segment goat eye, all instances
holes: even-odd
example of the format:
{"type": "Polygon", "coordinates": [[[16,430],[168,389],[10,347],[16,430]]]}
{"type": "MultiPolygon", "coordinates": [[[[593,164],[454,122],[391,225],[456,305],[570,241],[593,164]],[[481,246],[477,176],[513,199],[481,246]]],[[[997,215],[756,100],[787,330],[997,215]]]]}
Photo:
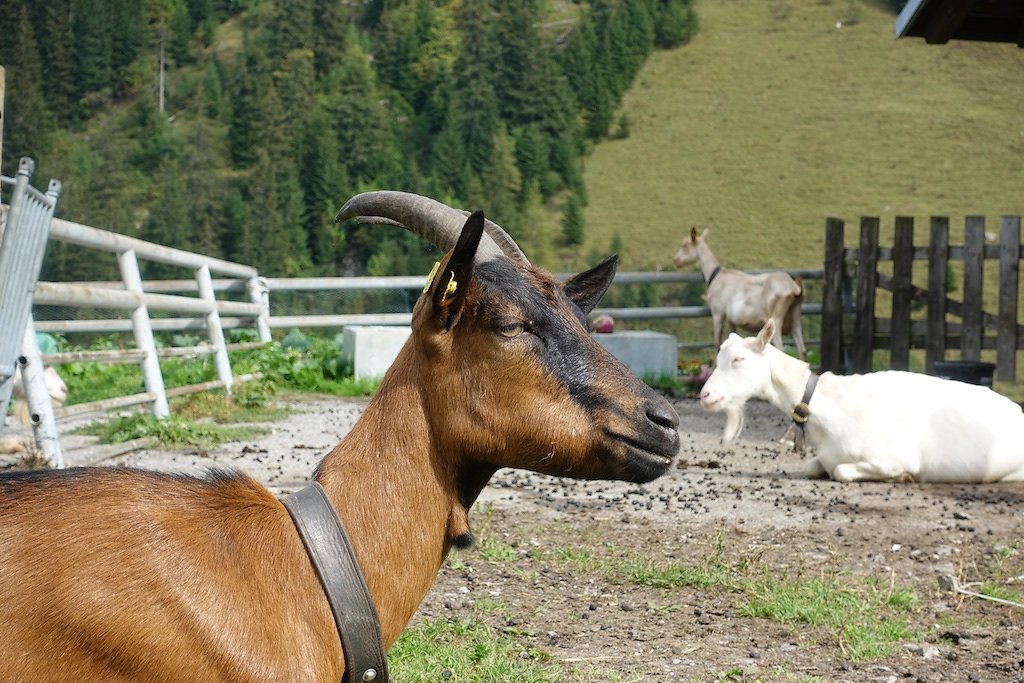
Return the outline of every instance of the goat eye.
{"type": "Polygon", "coordinates": [[[733,359],[731,364],[735,367],[736,366],[740,365],[744,359],[742,358],[744,357],[737,357],[733,359]]]}
{"type": "Polygon", "coordinates": [[[505,337],[512,338],[517,337],[523,333],[526,329],[526,325],[521,322],[505,323],[497,328],[498,333],[505,337]]]}

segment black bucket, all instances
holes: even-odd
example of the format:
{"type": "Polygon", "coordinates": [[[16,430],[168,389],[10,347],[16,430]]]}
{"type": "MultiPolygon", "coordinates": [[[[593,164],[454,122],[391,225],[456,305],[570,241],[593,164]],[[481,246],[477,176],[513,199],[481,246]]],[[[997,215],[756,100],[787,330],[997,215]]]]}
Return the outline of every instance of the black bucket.
{"type": "Polygon", "coordinates": [[[995,364],[990,362],[963,360],[955,361],[934,361],[934,375],[944,379],[951,379],[992,388],[995,364]]]}

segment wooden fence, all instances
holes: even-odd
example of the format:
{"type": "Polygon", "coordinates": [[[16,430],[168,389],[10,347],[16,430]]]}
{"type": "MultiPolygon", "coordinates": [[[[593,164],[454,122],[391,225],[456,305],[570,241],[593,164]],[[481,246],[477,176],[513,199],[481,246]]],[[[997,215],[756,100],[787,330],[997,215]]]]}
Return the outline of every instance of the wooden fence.
{"type": "Polygon", "coordinates": [[[871,371],[875,349],[888,349],[891,369],[908,369],[911,348],[925,350],[925,370],[933,374],[935,361],[945,360],[947,350],[959,350],[960,360],[980,361],[982,350],[995,351],[995,379],[1010,381],[1015,380],[1017,351],[1024,343],[1024,327],[1018,323],[1020,240],[1021,221],[1019,216],[1001,217],[997,244],[986,244],[985,218],[971,215],[965,221],[963,245],[950,245],[948,217],[934,217],[930,219],[928,245],[914,246],[914,218],[896,217],[893,247],[879,246],[879,218],[862,217],[858,247],[845,248],[843,220],[832,218],[826,220],[824,278],[822,309],[821,370],[863,372],[871,371]],[[961,301],[949,297],[951,263],[962,263],[961,301]],[[880,318],[876,310],[878,290],[891,292],[891,318],[880,318]],[[914,261],[927,261],[927,288],[913,284],[914,261]],[[998,283],[984,284],[985,261],[997,262],[998,283]],[[986,292],[990,303],[997,294],[994,312],[985,310],[986,292]],[[891,275],[879,271],[879,263],[891,262],[891,275]]]}

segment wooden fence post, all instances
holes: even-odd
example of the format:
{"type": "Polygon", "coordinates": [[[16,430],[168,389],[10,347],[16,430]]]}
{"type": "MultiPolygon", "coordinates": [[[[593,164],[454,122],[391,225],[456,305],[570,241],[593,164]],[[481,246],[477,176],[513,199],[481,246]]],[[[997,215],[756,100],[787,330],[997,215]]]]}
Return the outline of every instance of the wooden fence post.
{"type": "Polygon", "coordinates": [[[893,275],[891,285],[892,294],[891,337],[891,345],[890,368],[898,370],[909,370],[909,353],[911,345],[911,312],[913,296],[912,276],[914,251],[913,238],[914,219],[910,217],[895,217],[895,237],[893,251],[893,275]]]}
{"type": "Polygon", "coordinates": [[[1020,216],[1002,216],[1000,225],[999,290],[997,335],[997,352],[996,379],[1003,381],[1015,381],[1017,343],[1019,270],[1021,221],[1020,216]]]}
{"type": "Polygon", "coordinates": [[[934,375],[934,362],[944,360],[946,348],[946,328],[949,225],[948,217],[933,216],[930,221],[930,232],[928,248],[928,295],[926,331],[926,372],[934,375]]]}
{"type": "Polygon", "coordinates": [[[858,277],[852,346],[852,371],[856,373],[870,372],[872,368],[875,304],[879,231],[879,217],[861,217],[860,242],[858,252],[858,277]]]}
{"type": "Polygon", "coordinates": [[[842,289],[845,265],[844,248],[844,222],[838,218],[826,218],[825,233],[824,275],[821,323],[820,371],[842,372],[843,368],[842,355],[842,333],[843,324],[842,289]]]}
{"type": "Polygon", "coordinates": [[[961,360],[979,360],[982,343],[983,330],[983,285],[985,220],[983,216],[967,216],[965,223],[965,240],[963,254],[964,275],[963,294],[963,307],[961,319],[961,360]]]}

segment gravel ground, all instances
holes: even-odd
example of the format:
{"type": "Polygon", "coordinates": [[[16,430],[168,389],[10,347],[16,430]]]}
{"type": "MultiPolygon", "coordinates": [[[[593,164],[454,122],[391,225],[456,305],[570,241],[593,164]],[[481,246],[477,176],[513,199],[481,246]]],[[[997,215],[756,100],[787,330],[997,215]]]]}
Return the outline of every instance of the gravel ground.
{"type": "MultiPolygon", "coordinates": [[[[940,577],[953,577],[961,587],[1024,580],[1021,546],[1024,488],[1020,485],[845,484],[804,478],[802,457],[778,445],[787,421],[767,404],[749,403],[746,431],[737,444],[724,446],[720,438],[724,417],[703,413],[694,399],[681,399],[676,405],[681,417],[682,446],[678,466],[657,481],[642,486],[615,482],[582,482],[510,470],[499,470],[471,515],[477,536],[514,550],[510,556],[495,560],[479,550],[453,552],[415,620],[449,616],[482,619],[524,644],[549,652],[570,678],[603,681],[675,680],[812,681],[1024,681],[1024,610],[943,589],[940,577]],[[745,564],[776,576],[837,576],[853,585],[913,589],[919,601],[907,617],[916,634],[883,658],[852,662],[835,632],[824,627],[741,616],[742,594],[723,585],[706,588],[659,588],[634,585],[595,565],[564,559],[585,553],[610,561],[643,555],[658,564],[697,566],[711,558],[733,567],[745,564]]],[[[140,450],[105,462],[199,473],[214,464],[241,468],[280,494],[301,487],[318,461],[347,431],[361,413],[365,400],[295,397],[286,400],[295,412],[258,441],[228,444],[204,453],[140,450]]]]}

